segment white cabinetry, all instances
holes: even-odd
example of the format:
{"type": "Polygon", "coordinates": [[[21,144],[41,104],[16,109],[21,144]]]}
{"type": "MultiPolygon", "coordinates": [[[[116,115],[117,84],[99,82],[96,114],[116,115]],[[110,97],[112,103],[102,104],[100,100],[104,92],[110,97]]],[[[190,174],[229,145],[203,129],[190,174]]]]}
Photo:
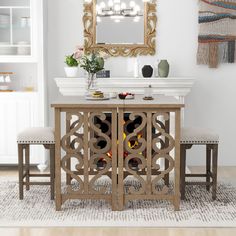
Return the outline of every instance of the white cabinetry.
{"type": "Polygon", "coordinates": [[[40,9],[40,0],[1,0],[0,3],[0,62],[28,62],[37,61],[37,48],[38,32],[37,30],[40,18],[37,9],[40,9]]]}
{"type": "MultiPolygon", "coordinates": [[[[45,0],[0,0],[0,72],[14,72],[14,80],[18,86],[13,87],[14,92],[0,92],[0,164],[18,164],[17,153],[17,146],[16,141],[17,133],[27,127],[36,127],[45,126],[45,108],[44,53],[43,4],[45,0]],[[25,92],[25,88],[30,84],[33,84],[33,92],[25,92]]],[[[37,164],[46,162],[45,161],[43,148],[32,147],[31,162],[37,164]]]]}
{"type": "MultiPolygon", "coordinates": [[[[16,144],[17,133],[27,127],[31,127],[39,125],[39,111],[36,105],[38,101],[37,93],[24,93],[20,92],[18,93],[0,93],[0,109],[1,113],[0,118],[0,164],[17,164],[17,142],[16,144]]],[[[32,148],[31,163],[40,163],[41,161],[38,155],[41,149],[32,148]]]]}

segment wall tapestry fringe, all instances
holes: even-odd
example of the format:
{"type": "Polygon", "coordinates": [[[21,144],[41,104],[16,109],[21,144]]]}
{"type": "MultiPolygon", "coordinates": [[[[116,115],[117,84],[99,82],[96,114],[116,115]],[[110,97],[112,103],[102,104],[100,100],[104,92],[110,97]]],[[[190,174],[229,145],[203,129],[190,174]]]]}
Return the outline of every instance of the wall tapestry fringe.
{"type": "Polygon", "coordinates": [[[218,43],[212,42],[214,43],[209,43],[209,67],[212,68],[217,68],[218,64],[218,43]]]}
{"type": "Polygon", "coordinates": [[[235,58],[236,56],[236,0],[199,0],[199,30],[197,60],[197,64],[207,65],[211,68],[217,68],[220,63],[232,63],[236,62],[235,58]]]}

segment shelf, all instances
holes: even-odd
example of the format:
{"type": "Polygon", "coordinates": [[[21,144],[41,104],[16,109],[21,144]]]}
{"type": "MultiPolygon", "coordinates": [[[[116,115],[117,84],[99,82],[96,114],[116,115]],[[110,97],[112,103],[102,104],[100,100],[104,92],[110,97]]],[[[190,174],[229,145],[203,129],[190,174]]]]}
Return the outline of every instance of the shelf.
{"type": "MultiPolygon", "coordinates": [[[[18,30],[19,29],[25,30],[29,30],[32,28],[28,26],[26,27],[22,27],[19,25],[13,25],[12,29],[18,30]]],[[[10,30],[11,29],[10,25],[6,27],[4,27],[0,25],[0,30],[10,30]]]]}
{"type": "MultiPolygon", "coordinates": [[[[179,77],[175,78],[171,77],[165,78],[142,78],[125,77],[121,78],[102,78],[98,79],[97,83],[99,88],[102,88],[102,92],[130,92],[138,94],[143,94],[145,88],[146,88],[150,85],[152,85],[155,94],[164,94],[170,96],[185,96],[189,93],[191,89],[194,84],[195,79],[190,77],[179,77]]],[[[55,78],[56,83],[60,93],[64,96],[70,96],[83,95],[85,92],[86,78],[55,78]]]]}
{"type": "Polygon", "coordinates": [[[10,44],[8,45],[0,45],[0,48],[4,47],[2,48],[8,47],[6,48],[13,47],[31,47],[31,45],[22,45],[14,44],[10,44]]]}
{"type": "Polygon", "coordinates": [[[0,6],[0,9],[30,9],[30,6],[0,6]]]}
{"type": "Polygon", "coordinates": [[[0,63],[37,63],[37,57],[30,55],[0,55],[0,63]]]}
{"type": "MultiPolygon", "coordinates": [[[[10,6],[15,3],[14,2],[10,2],[13,4],[6,6],[0,6],[0,10],[3,9],[1,12],[5,15],[7,10],[5,9],[9,9],[9,21],[4,18],[0,25],[0,32],[2,44],[0,44],[0,49],[2,49],[0,53],[0,57],[11,56],[18,56],[16,52],[17,48],[20,51],[24,51],[22,52],[24,53],[19,55],[22,56],[30,57],[30,50],[24,50],[24,48],[31,48],[31,43],[33,40],[33,29],[31,28],[35,27],[31,25],[31,21],[27,20],[22,21],[22,19],[26,17],[27,18],[32,16],[31,7],[30,5],[25,6],[10,6]],[[18,42],[26,42],[26,45],[18,44],[18,42]],[[5,45],[4,42],[8,42],[5,45]],[[19,49],[22,48],[22,50],[19,49]],[[6,24],[3,23],[5,22],[6,24]],[[24,52],[27,51],[29,52],[24,52]]],[[[28,2],[24,2],[24,4],[28,4],[28,2]]]]}
{"type": "Polygon", "coordinates": [[[15,91],[11,92],[0,92],[0,97],[1,99],[6,98],[14,98],[18,97],[19,98],[31,98],[37,96],[38,92],[36,91],[30,92],[18,91],[15,91]]]}
{"type": "Polygon", "coordinates": [[[0,30],[10,30],[10,26],[6,27],[4,27],[0,25],[0,30]]]}

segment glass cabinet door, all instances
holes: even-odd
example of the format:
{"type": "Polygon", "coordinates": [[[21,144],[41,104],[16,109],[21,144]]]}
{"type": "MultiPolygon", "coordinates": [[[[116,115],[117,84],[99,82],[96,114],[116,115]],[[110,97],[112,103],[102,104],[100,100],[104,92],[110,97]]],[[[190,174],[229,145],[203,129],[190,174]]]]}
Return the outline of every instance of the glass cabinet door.
{"type": "Polygon", "coordinates": [[[0,0],[0,56],[8,55],[19,56],[31,56],[31,34],[32,36],[31,29],[31,7],[30,0],[0,0]]]}
{"type": "Polygon", "coordinates": [[[12,53],[9,52],[11,51],[7,45],[9,45],[11,40],[10,33],[10,9],[1,8],[0,11],[0,55],[5,54],[7,55],[12,53]]]}

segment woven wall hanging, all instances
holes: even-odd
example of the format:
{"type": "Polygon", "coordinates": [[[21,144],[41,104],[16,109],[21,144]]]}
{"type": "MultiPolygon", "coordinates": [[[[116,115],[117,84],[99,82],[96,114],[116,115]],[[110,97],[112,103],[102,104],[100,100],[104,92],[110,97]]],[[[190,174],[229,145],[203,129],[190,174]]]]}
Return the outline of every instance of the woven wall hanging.
{"type": "Polygon", "coordinates": [[[217,68],[220,63],[232,63],[236,62],[236,48],[235,44],[236,40],[236,0],[199,0],[199,31],[198,44],[197,63],[207,65],[211,68],[217,68]]]}

